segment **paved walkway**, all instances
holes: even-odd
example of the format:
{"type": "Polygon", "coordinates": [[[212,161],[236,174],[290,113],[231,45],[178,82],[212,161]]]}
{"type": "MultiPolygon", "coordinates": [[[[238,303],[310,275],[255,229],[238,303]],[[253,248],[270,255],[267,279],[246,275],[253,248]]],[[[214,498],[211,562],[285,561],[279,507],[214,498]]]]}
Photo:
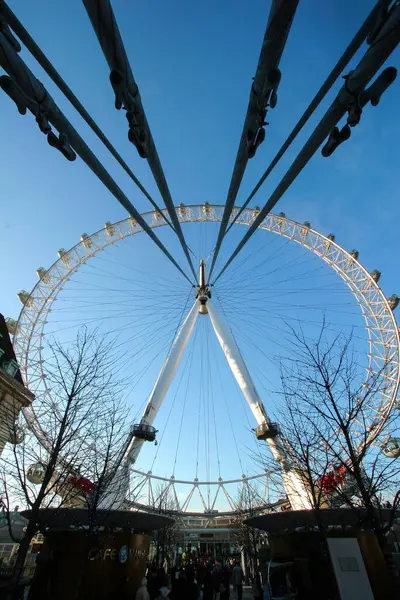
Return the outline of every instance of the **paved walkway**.
{"type": "MultiPolygon", "coordinates": [[[[254,596],[253,595],[251,586],[248,586],[244,585],[243,588],[243,593],[242,600],[254,600],[254,596]]],[[[234,594],[232,586],[231,585],[230,596],[230,600],[235,600],[234,594]]]]}
{"type": "MultiPolygon", "coordinates": [[[[254,597],[252,593],[252,589],[251,586],[248,586],[244,585],[243,588],[243,593],[242,600],[254,600],[254,597]]],[[[235,600],[234,594],[232,586],[230,588],[230,600],[235,600]]],[[[203,596],[203,594],[201,591],[200,596],[200,600],[202,600],[203,596]]]]}
{"type": "Polygon", "coordinates": [[[243,600],[254,600],[254,595],[253,597],[251,586],[243,586],[243,600]]]}

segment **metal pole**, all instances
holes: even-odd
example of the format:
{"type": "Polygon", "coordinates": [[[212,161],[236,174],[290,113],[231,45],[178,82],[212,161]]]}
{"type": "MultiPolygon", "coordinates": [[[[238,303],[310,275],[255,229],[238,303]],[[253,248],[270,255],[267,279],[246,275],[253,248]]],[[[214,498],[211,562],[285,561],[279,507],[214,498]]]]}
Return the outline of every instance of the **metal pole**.
{"type": "Polygon", "coordinates": [[[208,299],[207,306],[209,315],[215,332],[219,342],[234,376],[243,394],[247,401],[255,419],[258,425],[264,423],[268,418],[260,397],[252,380],[249,372],[238,347],[228,327],[220,315],[216,310],[212,301],[208,299]]]}
{"type": "Polygon", "coordinates": [[[358,50],[376,23],[381,11],[386,9],[390,5],[392,0],[379,0],[362,25],[344,52],[319,90],[280,149],[255,187],[240,209],[235,215],[226,231],[227,234],[231,228],[256,194],[265,181],[292,143],[314,112],[343,71],[346,66],[358,50]]]}
{"type": "MultiPolygon", "coordinates": [[[[196,300],[192,308],[189,312],[177,335],[161,370],[156,383],[151,393],[140,423],[150,425],[153,423],[159,409],[172,381],[183,355],[189,340],[199,313],[199,301],[196,300]]],[[[123,507],[129,491],[130,465],[135,464],[145,440],[133,437],[130,441],[125,454],[122,465],[118,469],[110,483],[105,490],[98,508],[116,510],[123,507]]]]}
{"type": "MultiPolygon", "coordinates": [[[[189,312],[176,337],[172,345],[169,353],[164,363],[150,396],[141,420],[141,424],[152,425],[159,409],[173,379],[184,353],[190,338],[199,313],[200,303],[197,299],[189,312]]],[[[124,459],[126,464],[132,464],[136,462],[144,441],[134,437],[129,445],[124,459]]]]}
{"type": "Polygon", "coordinates": [[[214,282],[218,280],[246,243],[306,165],[336,125],[354,103],[358,102],[367,85],[397,46],[400,40],[400,4],[396,3],[390,11],[388,17],[368,50],[357,66],[348,76],[345,83],[335,99],[277,187],[268,200],[225,265],[219,273],[214,282]]]}
{"type": "Polygon", "coordinates": [[[137,222],[187,280],[191,283],[189,278],[168,251],[140,214],[122,191],[108,172],[103,166],[78,133],[60,110],[50,95],[42,84],[33,74],[11,45],[4,35],[0,31],[0,64],[12,79],[7,81],[18,94],[17,100],[20,111],[24,108],[30,110],[35,117],[42,132],[48,135],[52,133],[50,123],[55,127],[60,134],[64,136],[66,145],[71,146],[87,165],[97,176],[126,210],[135,218],[137,222]]]}
{"type": "Polygon", "coordinates": [[[255,137],[262,132],[265,136],[264,124],[268,106],[275,106],[276,102],[271,102],[270,98],[272,93],[276,94],[281,75],[278,68],[297,7],[299,0],[272,0],[272,3],[258,63],[255,76],[251,88],[249,102],[229,189],[212,262],[210,272],[211,277],[220,248],[249,158],[249,151],[253,146],[255,151],[255,137]]]}
{"type": "Polygon", "coordinates": [[[166,222],[173,228],[170,222],[150,195],[102,131],[69,87],[65,82],[16,16],[11,10],[4,0],[0,0],[0,12],[4,17],[6,21],[41,66],[66,97],[114,157],[137,186],[150,202],[155,209],[159,211],[166,222]]]}
{"type": "Polygon", "coordinates": [[[175,229],[196,282],[197,277],[174,205],[149,126],[144,110],[139,90],[133,75],[116,20],[111,4],[109,0],[82,0],[96,34],[103,52],[111,71],[110,78],[116,97],[116,109],[123,107],[127,110],[127,116],[130,126],[130,134],[129,138],[134,144],[143,158],[147,158],[150,167],[175,229]]]}
{"type": "MultiPolygon", "coordinates": [[[[249,405],[258,425],[265,423],[271,423],[268,416],[235,340],[227,325],[216,310],[211,300],[208,300],[207,305],[209,315],[215,332],[219,342],[234,376],[241,390],[249,405]]],[[[311,504],[304,484],[300,477],[287,460],[285,450],[281,440],[283,436],[279,435],[266,440],[273,456],[281,466],[284,486],[293,510],[311,509],[311,504]]]]}

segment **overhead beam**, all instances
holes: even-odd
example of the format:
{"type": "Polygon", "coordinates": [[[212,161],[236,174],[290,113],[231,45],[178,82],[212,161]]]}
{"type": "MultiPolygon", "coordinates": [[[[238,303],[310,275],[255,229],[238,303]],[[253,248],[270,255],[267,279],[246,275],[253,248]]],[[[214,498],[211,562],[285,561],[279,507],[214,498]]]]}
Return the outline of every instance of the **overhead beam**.
{"type": "Polygon", "coordinates": [[[44,70],[70,102],[96,135],[102,142],[136,185],[149,201],[156,210],[160,212],[165,221],[173,228],[170,222],[150,195],[109,140],[78,99],[48,59],[16,16],[11,10],[4,0],[0,0],[0,13],[11,28],[44,70]]]}
{"type": "Polygon", "coordinates": [[[276,105],[277,91],[281,76],[279,65],[299,0],[272,0],[272,3],[255,76],[251,87],[248,107],[230,184],[210,270],[210,279],[212,274],[226,230],[246,168],[248,161],[255,153],[258,146],[265,137],[265,120],[268,106],[272,108],[276,105]]]}
{"type": "Polygon", "coordinates": [[[288,137],[254,188],[251,193],[232,219],[226,231],[227,234],[231,228],[259,190],[290,146],[334,84],[347,65],[359,49],[367,37],[378,23],[382,15],[389,5],[391,4],[392,0],[379,0],[370,13],[328,76],[288,137]]]}
{"type": "Polygon", "coordinates": [[[374,38],[371,45],[354,70],[345,78],[345,82],[335,99],[294,161],[230,257],[215,279],[214,283],[218,280],[277,203],[309,161],[346,113],[348,113],[348,125],[355,126],[358,122],[354,117],[360,118],[362,105],[370,100],[366,86],[398,45],[400,40],[400,4],[396,3],[391,9],[386,19],[374,38]]]}
{"type": "MultiPolygon", "coordinates": [[[[140,423],[144,425],[152,425],[181,361],[190,338],[199,313],[200,304],[197,299],[189,312],[174,340],[170,350],[151,393],[141,419],[140,423]]],[[[145,440],[135,437],[131,440],[124,459],[126,464],[135,464],[145,440]]]]}
{"type": "MultiPolygon", "coordinates": [[[[229,366],[247,402],[258,425],[271,424],[270,420],[259,395],[235,340],[226,322],[215,308],[210,298],[207,302],[208,313],[217,338],[224,353],[229,366]]],[[[311,509],[311,506],[305,484],[294,467],[287,459],[283,435],[279,434],[266,440],[274,458],[281,467],[284,486],[293,510],[311,509]]]]}
{"type": "Polygon", "coordinates": [[[28,109],[36,118],[39,128],[47,137],[48,142],[55,147],[69,160],[75,160],[75,151],[128,212],[187,280],[191,283],[188,277],[137,210],[75,129],[60,110],[44,86],[33,74],[21,58],[8,38],[0,31],[0,66],[8,73],[9,77],[4,76],[0,77],[0,85],[17,105],[20,113],[25,114],[28,109]],[[59,133],[58,139],[52,130],[52,124],[59,133]]]}
{"type": "Polygon", "coordinates": [[[197,276],[193,264],[174,205],[150,129],[144,110],[138,86],[134,78],[110,1],[106,0],[82,0],[99,42],[105,58],[110,68],[110,79],[115,95],[115,105],[117,109],[125,108],[129,126],[128,138],[136,147],[140,156],[147,159],[149,165],[183,250],[195,280],[197,282],[197,276]]]}

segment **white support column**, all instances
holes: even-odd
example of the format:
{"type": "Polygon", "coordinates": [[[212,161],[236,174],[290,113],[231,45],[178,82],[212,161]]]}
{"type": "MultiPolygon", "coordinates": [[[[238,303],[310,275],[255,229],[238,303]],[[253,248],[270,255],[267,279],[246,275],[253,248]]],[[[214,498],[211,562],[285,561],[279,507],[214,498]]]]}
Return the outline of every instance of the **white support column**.
{"type": "Polygon", "coordinates": [[[258,425],[262,424],[268,418],[260,398],[236,343],[227,325],[216,310],[211,300],[208,300],[207,305],[208,311],[213,327],[231,370],[249,405],[258,425]]]}
{"type": "MultiPolygon", "coordinates": [[[[216,310],[211,300],[208,300],[207,305],[208,312],[215,332],[228,363],[237,382],[241,390],[249,405],[258,425],[270,421],[238,347],[227,325],[221,316],[216,310]]],[[[290,501],[292,508],[296,510],[311,509],[311,504],[303,482],[298,474],[288,463],[284,448],[279,435],[267,440],[271,451],[274,457],[281,465],[284,485],[290,501]]]]}
{"type": "MultiPolygon", "coordinates": [[[[155,384],[151,393],[141,420],[142,424],[152,425],[159,409],[173,379],[184,353],[190,338],[199,313],[200,301],[196,300],[180,329],[173,343],[155,384]]],[[[141,439],[133,438],[127,450],[125,457],[125,462],[133,464],[137,459],[144,441],[141,439]]]]}

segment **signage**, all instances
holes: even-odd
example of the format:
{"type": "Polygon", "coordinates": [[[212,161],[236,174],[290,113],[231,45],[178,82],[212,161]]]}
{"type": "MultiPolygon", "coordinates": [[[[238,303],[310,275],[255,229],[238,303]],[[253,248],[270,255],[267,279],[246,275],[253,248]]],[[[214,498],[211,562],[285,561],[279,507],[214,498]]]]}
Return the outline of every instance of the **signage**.
{"type": "Polygon", "coordinates": [[[129,549],[127,545],[123,545],[118,551],[116,548],[110,548],[102,549],[94,548],[90,550],[88,555],[88,559],[92,561],[97,561],[101,560],[106,561],[114,561],[118,559],[121,564],[125,563],[127,560],[132,561],[136,561],[144,559],[147,557],[147,550],[140,548],[130,548],[129,549]]]}
{"type": "Polygon", "coordinates": [[[123,564],[128,560],[129,556],[129,549],[127,545],[123,545],[120,549],[119,554],[119,561],[122,565],[123,564]]]}
{"type": "Polygon", "coordinates": [[[360,570],[358,564],[357,559],[354,557],[338,557],[338,560],[341,571],[348,572],[356,572],[360,570]]]}

